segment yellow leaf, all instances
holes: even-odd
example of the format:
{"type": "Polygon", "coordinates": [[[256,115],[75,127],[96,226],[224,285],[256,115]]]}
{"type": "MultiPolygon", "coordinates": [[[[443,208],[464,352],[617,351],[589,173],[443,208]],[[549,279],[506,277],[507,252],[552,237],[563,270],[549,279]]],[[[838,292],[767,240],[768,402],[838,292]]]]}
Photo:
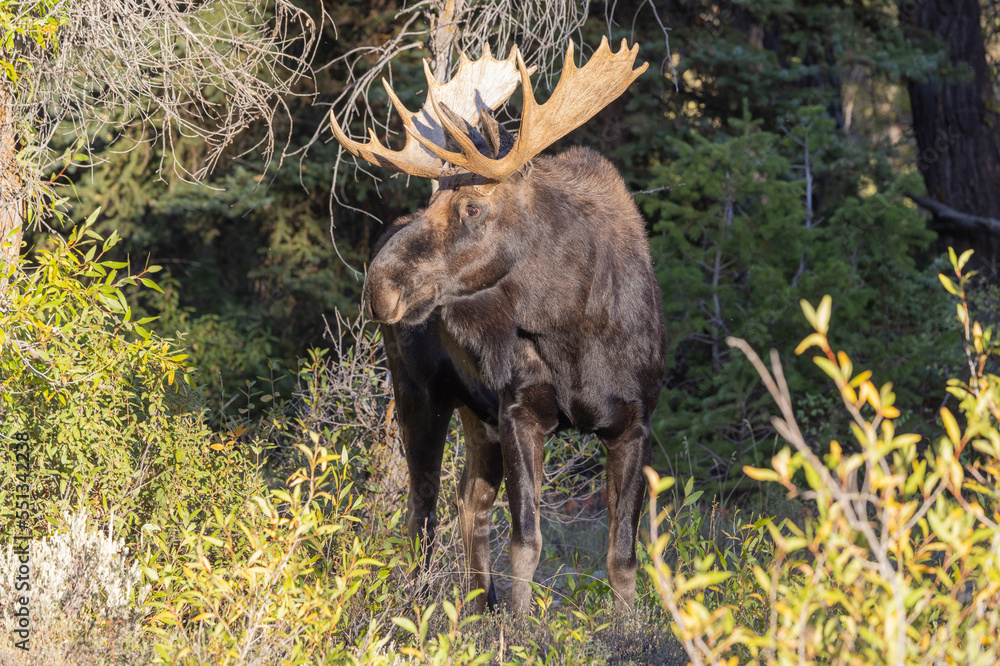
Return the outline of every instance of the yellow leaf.
{"type": "Polygon", "coordinates": [[[946,290],[950,293],[955,296],[959,296],[959,293],[957,289],[951,279],[944,275],[939,273],[938,277],[946,290]]]}
{"type": "Polygon", "coordinates": [[[780,475],[774,470],[768,469],[755,468],[748,465],[743,467],[744,474],[757,481],[777,481],[780,479],[780,475]]]}
{"type": "Polygon", "coordinates": [[[857,440],[863,447],[867,447],[871,443],[867,434],[857,423],[851,422],[849,424],[851,429],[857,440]]]}
{"type": "Polygon", "coordinates": [[[218,451],[222,451],[225,448],[223,444],[219,443],[214,443],[210,445],[210,449],[218,451]]]}
{"type": "Polygon", "coordinates": [[[177,624],[176,616],[170,611],[165,610],[155,615],[150,621],[154,623],[159,622],[165,622],[171,624],[177,624]]]}
{"type": "Polygon", "coordinates": [[[959,427],[955,418],[947,407],[941,407],[940,414],[949,438],[953,444],[958,445],[961,441],[961,435],[959,427]]]}
{"type": "Polygon", "coordinates": [[[830,453],[834,456],[839,459],[842,455],[842,448],[837,440],[831,440],[830,445],[830,453]]]}
{"type": "Polygon", "coordinates": [[[800,305],[804,315],[807,320],[814,329],[818,329],[816,322],[816,311],[808,301],[804,299],[800,299],[800,305]]]}
{"type": "Polygon", "coordinates": [[[802,354],[805,350],[812,346],[818,346],[822,348],[826,348],[826,337],[819,333],[812,333],[802,340],[796,348],[794,353],[798,355],[802,354]]]}
{"type": "Polygon", "coordinates": [[[817,329],[824,334],[827,332],[831,314],[832,306],[832,298],[828,295],[824,295],[819,306],[816,311],[816,319],[817,329]]]}
{"type": "MultiPolygon", "coordinates": [[[[881,426],[883,435],[882,436],[882,440],[888,444],[893,443],[895,432],[895,427],[892,421],[887,419],[894,418],[886,416],[886,420],[883,420],[881,426]]],[[[883,412],[884,415],[889,408],[885,408],[883,412]]]]}
{"type": "Polygon", "coordinates": [[[672,487],[675,483],[674,477],[667,477],[661,478],[657,472],[650,467],[646,466],[643,471],[647,478],[653,495],[659,495],[672,487]]]}
{"type": "Polygon", "coordinates": [[[850,380],[853,367],[852,362],[845,352],[839,351],[837,355],[838,362],[841,367],[841,372],[846,382],[850,380]]]}
{"type": "Polygon", "coordinates": [[[901,446],[907,446],[914,445],[922,439],[921,435],[913,433],[909,433],[900,435],[894,438],[894,442],[901,446]]]}
{"type": "Polygon", "coordinates": [[[832,379],[836,381],[841,378],[839,368],[832,362],[827,357],[815,356],[813,359],[814,363],[818,366],[832,379]]]}
{"type": "Polygon", "coordinates": [[[860,386],[859,399],[862,403],[867,401],[877,412],[881,407],[881,402],[880,397],[874,386],[870,381],[867,381],[860,386]]]}

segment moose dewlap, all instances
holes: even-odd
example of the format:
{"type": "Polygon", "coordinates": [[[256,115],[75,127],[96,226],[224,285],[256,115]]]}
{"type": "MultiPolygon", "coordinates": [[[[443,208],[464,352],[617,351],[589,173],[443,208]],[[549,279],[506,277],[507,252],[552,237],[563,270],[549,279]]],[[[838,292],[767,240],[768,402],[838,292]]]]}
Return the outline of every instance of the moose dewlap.
{"type": "Polygon", "coordinates": [[[652,270],[644,223],[616,168],[594,151],[575,147],[555,157],[536,157],[543,149],[585,122],[624,92],[648,65],[632,69],[639,47],[612,52],[605,38],[586,65],[576,68],[570,43],[559,83],[546,104],[535,102],[528,69],[515,46],[505,60],[496,60],[486,47],[479,61],[462,56],[459,70],[448,84],[437,83],[427,68],[428,102],[419,113],[408,112],[387,84],[386,89],[409,134],[404,148],[398,152],[381,145],[372,131],[369,142],[357,143],[332,119],[333,132],[342,146],[356,157],[395,171],[440,181],[427,207],[394,221],[376,245],[364,287],[364,311],[382,326],[409,472],[409,532],[428,549],[433,542],[443,449],[451,415],[458,408],[466,441],[466,462],[459,486],[458,505],[463,544],[474,587],[488,590],[483,602],[496,605],[489,553],[490,513],[501,482],[505,479],[511,516],[512,607],[525,611],[531,603],[530,585],[541,551],[539,512],[544,441],[557,429],[571,427],[600,436],[605,446],[610,532],[607,568],[617,608],[630,610],[635,596],[637,529],[645,487],[642,469],[651,459],[650,421],[664,374],[665,335],[660,293],[652,270]],[[525,106],[517,137],[510,136],[491,116],[521,83],[525,106]]]}

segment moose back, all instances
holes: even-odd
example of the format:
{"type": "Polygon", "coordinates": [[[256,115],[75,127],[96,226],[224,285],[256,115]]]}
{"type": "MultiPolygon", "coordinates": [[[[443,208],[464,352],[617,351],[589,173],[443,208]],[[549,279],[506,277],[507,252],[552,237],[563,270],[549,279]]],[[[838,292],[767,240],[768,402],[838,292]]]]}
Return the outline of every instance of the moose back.
{"type": "Polygon", "coordinates": [[[542,547],[539,517],[544,442],[552,432],[570,427],[599,436],[607,449],[606,472],[610,530],[607,569],[617,608],[630,610],[635,596],[637,528],[645,490],[643,467],[651,461],[650,417],[658,399],[664,371],[665,336],[660,294],[652,269],[644,223],[620,175],[608,161],[589,149],[573,148],[555,157],[535,157],[547,146],[579,126],[620,95],[647,66],[632,70],[638,47],[612,53],[605,39],[584,67],[576,68],[570,43],[558,87],[545,105],[534,102],[529,70],[515,47],[505,60],[494,59],[488,50],[474,63],[462,55],[459,71],[448,84],[438,84],[428,70],[428,104],[418,113],[408,111],[385,85],[409,135],[403,151],[388,150],[374,136],[364,145],[350,140],[334,118],[332,131],[348,152],[377,165],[440,182],[427,207],[395,221],[378,241],[365,283],[363,304],[369,318],[381,322],[409,473],[409,532],[429,552],[434,536],[443,450],[450,419],[458,408],[466,444],[466,460],[458,492],[459,524],[473,587],[484,588],[489,606],[497,602],[490,566],[490,510],[505,479],[511,518],[512,607],[519,612],[530,607],[532,581],[542,547]],[[525,110],[515,139],[491,115],[522,84],[525,110]]]}

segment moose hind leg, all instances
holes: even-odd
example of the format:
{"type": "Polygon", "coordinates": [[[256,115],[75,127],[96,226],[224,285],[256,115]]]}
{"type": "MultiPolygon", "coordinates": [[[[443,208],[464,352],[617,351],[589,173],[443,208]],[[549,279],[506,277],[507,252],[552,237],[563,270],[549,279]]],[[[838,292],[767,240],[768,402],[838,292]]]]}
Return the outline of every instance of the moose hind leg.
{"type": "Polygon", "coordinates": [[[470,409],[462,406],[459,410],[466,447],[466,460],[459,486],[457,501],[461,533],[468,571],[471,576],[470,589],[482,588],[487,593],[476,598],[478,612],[482,612],[488,604],[491,609],[496,606],[497,601],[491,573],[490,542],[490,514],[503,478],[503,460],[498,434],[491,431],[470,409]]]}
{"type": "Polygon", "coordinates": [[[651,438],[648,424],[637,424],[615,439],[607,442],[607,492],[610,528],[607,558],[607,569],[617,612],[631,612],[634,604],[637,566],[636,553],[636,537],[646,486],[643,467],[649,464],[651,457],[651,438]]]}

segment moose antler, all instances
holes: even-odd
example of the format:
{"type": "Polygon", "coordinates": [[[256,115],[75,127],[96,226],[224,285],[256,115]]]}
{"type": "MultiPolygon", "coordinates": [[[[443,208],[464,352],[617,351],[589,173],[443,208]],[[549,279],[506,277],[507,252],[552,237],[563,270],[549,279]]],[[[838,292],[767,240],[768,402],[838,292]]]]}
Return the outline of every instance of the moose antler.
{"type": "Polygon", "coordinates": [[[483,155],[476,147],[473,139],[441,110],[442,100],[432,95],[430,100],[447,133],[461,147],[461,153],[452,152],[420,135],[409,123],[406,128],[411,137],[440,159],[496,182],[503,181],[541,151],[587,121],[624,92],[633,81],[647,69],[648,62],[633,71],[632,66],[638,53],[638,44],[629,50],[624,38],[618,53],[612,53],[605,36],[598,49],[583,67],[577,68],[574,63],[574,45],[569,43],[562,74],[554,92],[545,104],[539,105],[535,100],[527,69],[521,56],[517,53],[517,64],[524,93],[524,107],[521,126],[511,152],[496,159],[483,155]]]}
{"type": "MultiPolygon", "coordinates": [[[[488,44],[484,44],[482,58],[472,61],[462,52],[458,71],[448,83],[440,84],[433,76],[425,59],[424,66],[428,87],[428,99],[439,105],[443,105],[471,126],[478,124],[481,109],[495,110],[508,99],[524,76],[524,63],[515,45],[506,59],[498,60],[492,56],[488,44]]],[[[362,144],[351,140],[331,113],[331,128],[339,143],[350,153],[373,164],[414,176],[438,179],[444,170],[445,163],[422,145],[445,146],[447,139],[441,118],[445,114],[430,102],[417,112],[409,112],[398,98],[387,81],[383,78],[383,84],[395,108],[402,118],[408,134],[405,146],[401,151],[393,151],[380,143],[373,130],[369,129],[370,141],[362,144]]]]}

